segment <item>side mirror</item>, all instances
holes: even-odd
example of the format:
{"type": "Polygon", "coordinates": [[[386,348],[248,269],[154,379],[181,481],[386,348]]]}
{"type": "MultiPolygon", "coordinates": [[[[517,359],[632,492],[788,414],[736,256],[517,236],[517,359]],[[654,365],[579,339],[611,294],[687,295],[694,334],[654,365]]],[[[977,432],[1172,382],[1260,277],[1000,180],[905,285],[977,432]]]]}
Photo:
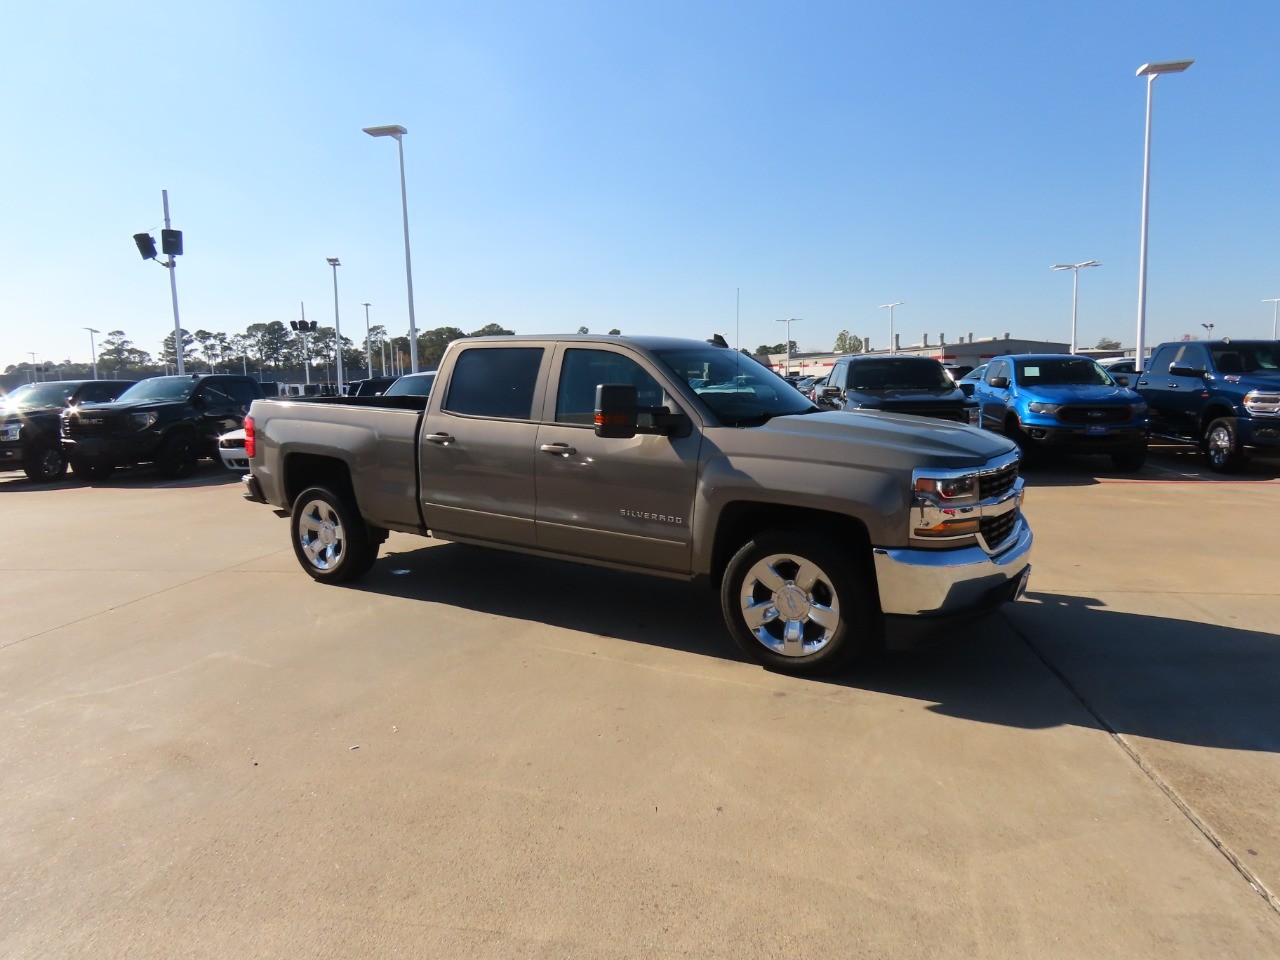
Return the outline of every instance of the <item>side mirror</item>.
{"type": "Polygon", "coordinates": [[[1130,382],[1129,376],[1124,374],[1116,374],[1113,378],[1118,385],[1124,387],[1128,387],[1130,382]]]}
{"type": "Polygon", "coordinates": [[[601,384],[596,387],[595,409],[594,414],[595,433],[598,437],[628,439],[635,437],[637,430],[637,390],[633,385],[601,384]]]}
{"type": "Polygon", "coordinates": [[[989,387],[996,389],[1007,389],[1009,385],[1009,379],[1006,377],[997,377],[987,381],[989,387]]]}
{"type": "Polygon", "coordinates": [[[1174,363],[1169,366],[1169,374],[1173,376],[1204,377],[1206,370],[1187,365],[1174,363]]]}
{"type": "Polygon", "coordinates": [[[961,382],[957,385],[965,397],[972,397],[974,393],[975,387],[974,383],[971,381],[966,382],[961,382]]]}

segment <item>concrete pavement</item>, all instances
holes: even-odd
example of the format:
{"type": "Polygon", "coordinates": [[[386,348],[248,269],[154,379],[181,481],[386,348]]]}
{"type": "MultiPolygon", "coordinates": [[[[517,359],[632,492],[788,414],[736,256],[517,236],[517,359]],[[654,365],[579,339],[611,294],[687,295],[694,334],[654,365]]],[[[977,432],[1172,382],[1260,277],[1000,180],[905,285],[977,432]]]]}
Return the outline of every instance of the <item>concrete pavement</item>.
{"type": "Polygon", "coordinates": [[[1232,485],[1177,477],[1186,465],[1167,457],[1129,483],[1075,466],[1033,475],[1028,510],[1038,536],[1031,597],[933,654],[891,659],[833,683],[785,679],[738,660],[719,622],[715,598],[695,587],[393,535],[371,575],[353,589],[317,586],[295,566],[284,520],[246,501],[211,468],[190,482],[161,485],[143,471],[100,486],[36,487],[12,474],[0,476],[5,551],[0,561],[0,713],[6,734],[0,745],[0,955],[7,957],[736,957],[1280,957],[1279,883],[1276,578],[1260,575],[1266,517],[1280,509],[1280,483],[1264,471],[1232,485]]]}

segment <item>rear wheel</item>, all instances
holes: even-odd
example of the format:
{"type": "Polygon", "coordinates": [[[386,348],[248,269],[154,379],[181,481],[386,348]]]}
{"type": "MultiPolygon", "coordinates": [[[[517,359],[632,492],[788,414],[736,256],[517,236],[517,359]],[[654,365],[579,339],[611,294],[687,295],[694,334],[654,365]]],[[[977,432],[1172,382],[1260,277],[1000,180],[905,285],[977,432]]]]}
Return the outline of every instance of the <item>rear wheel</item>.
{"type": "Polygon", "coordinates": [[[1206,430],[1203,447],[1208,464],[1211,470],[1222,473],[1235,473],[1242,467],[1245,461],[1245,454],[1239,435],[1239,429],[1235,417],[1224,417],[1212,421],[1206,430]]]}
{"type": "Polygon", "coordinates": [[[322,486],[305,489],[295,500],[291,520],[292,541],[296,557],[306,572],[317,581],[335,583],[351,581],[366,573],[376,559],[378,543],[355,506],[348,498],[322,486]]]}
{"type": "Polygon", "coordinates": [[[74,476],[79,479],[91,482],[103,480],[110,476],[115,469],[113,464],[106,462],[90,460],[73,457],[70,460],[70,468],[74,476]]]}
{"type": "Polygon", "coordinates": [[[871,572],[834,544],[831,537],[814,530],[773,530],[758,534],[740,548],[727,567],[721,588],[722,612],[733,639],[749,658],[777,672],[799,675],[815,675],[836,671],[880,645],[880,617],[871,572]]]}
{"type": "Polygon", "coordinates": [[[60,447],[55,444],[44,444],[31,451],[23,470],[29,479],[36,482],[50,482],[63,476],[67,469],[67,461],[60,447]]]}
{"type": "Polygon", "coordinates": [[[189,476],[194,470],[199,459],[193,439],[188,434],[180,433],[171,436],[164,441],[157,462],[158,471],[165,477],[179,479],[189,476]]]}

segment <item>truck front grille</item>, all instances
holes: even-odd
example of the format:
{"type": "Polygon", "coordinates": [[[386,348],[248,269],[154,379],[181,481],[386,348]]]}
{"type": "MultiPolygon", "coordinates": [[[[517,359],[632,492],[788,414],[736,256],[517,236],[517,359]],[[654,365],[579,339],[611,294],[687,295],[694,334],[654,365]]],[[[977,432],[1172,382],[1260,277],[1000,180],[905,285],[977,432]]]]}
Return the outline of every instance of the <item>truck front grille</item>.
{"type": "Polygon", "coordinates": [[[980,532],[989,550],[995,550],[1013,533],[1018,515],[1017,511],[1011,510],[999,516],[993,517],[985,517],[980,520],[980,532]]]}
{"type": "Polygon", "coordinates": [[[62,435],[69,439],[92,438],[112,438],[123,437],[129,433],[127,416],[100,412],[86,411],[78,415],[64,418],[62,422],[62,435]]]}
{"type": "Polygon", "coordinates": [[[1016,461],[995,472],[980,474],[979,479],[979,499],[985,501],[1001,497],[1013,488],[1018,476],[1018,465],[1016,461]]]}
{"type": "Polygon", "coordinates": [[[1058,412],[1058,418],[1060,422],[1072,424],[1112,424],[1128,422],[1132,418],[1132,414],[1128,405],[1122,406],[1062,406],[1058,412]]]}

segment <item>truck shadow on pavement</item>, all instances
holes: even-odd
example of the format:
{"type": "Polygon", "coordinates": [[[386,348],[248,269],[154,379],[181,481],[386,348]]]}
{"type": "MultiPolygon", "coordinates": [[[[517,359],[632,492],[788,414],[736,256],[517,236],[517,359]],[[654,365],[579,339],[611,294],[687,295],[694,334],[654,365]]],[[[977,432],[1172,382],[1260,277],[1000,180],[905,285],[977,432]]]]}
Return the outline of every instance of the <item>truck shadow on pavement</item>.
{"type": "Polygon", "coordinates": [[[1280,459],[1252,457],[1237,474],[1218,474],[1209,469],[1200,451],[1191,445],[1152,442],[1146,463],[1139,471],[1125,472],[1114,470],[1106,456],[1063,453],[1051,456],[1041,453],[1023,461],[1021,472],[1029,487],[1066,486],[1085,486],[1109,482],[1268,482],[1280,479],[1280,459]]]}
{"type": "MultiPolygon", "coordinates": [[[[1040,729],[1072,724],[1173,742],[1238,750],[1280,752],[1280,636],[1243,629],[1118,612],[1090,598],[1034,593],[985,620],[957,629],[930,650],[877,657],[843,675],[795,682],[876,692],[916,701],[942,715],[1025,729],[1040,729]]],[[[745,662],[722,624],[717,593],[692,584],[447,543],[384,556],[353,589],[434,603],[728,661],[745,662]]]]}
{"type": "Polygon", "coordinates": [[[0,493],[18,493],[26,491],[44,491],[70,488],[91,487],[98,489],[132,489],[221,486],[239,484],[241,475],[211,463],[203,463],[188,477],[181,479],[163,478],[153,467],[145,466],[122,468],[115,471],[108,477],[99,481],[88,481],[82,480],[69,473],[54,482],[35,482],[30,480],[21,472],[0,473],[0,493]]]}

